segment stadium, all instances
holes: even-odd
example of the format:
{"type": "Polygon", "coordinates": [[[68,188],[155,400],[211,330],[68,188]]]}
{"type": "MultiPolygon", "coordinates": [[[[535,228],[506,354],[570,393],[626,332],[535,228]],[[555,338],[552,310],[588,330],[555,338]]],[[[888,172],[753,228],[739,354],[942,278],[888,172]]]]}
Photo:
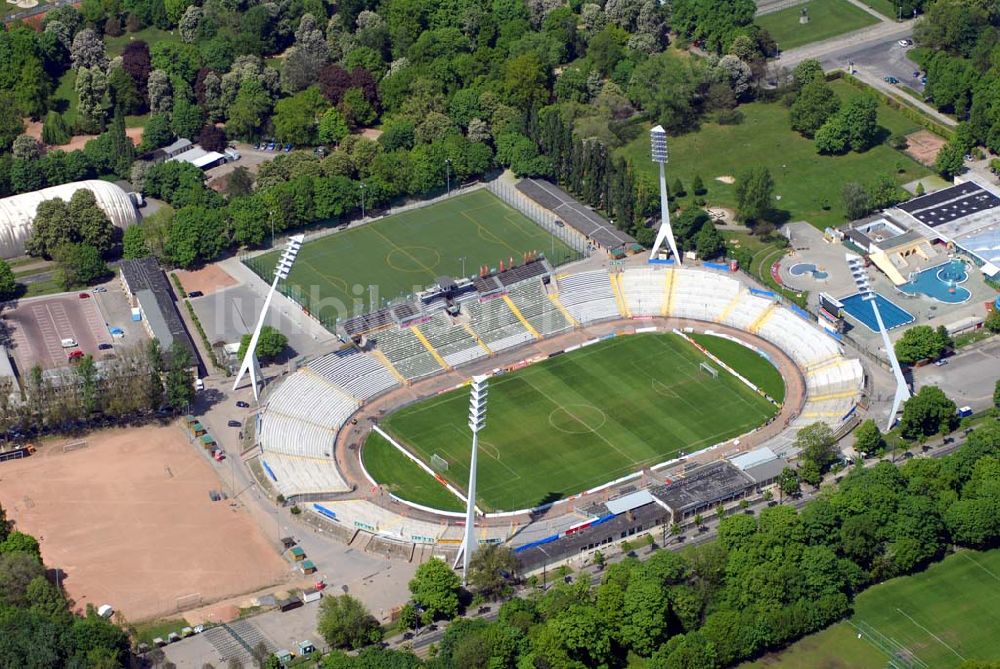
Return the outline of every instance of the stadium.
{"type": "Polygon", "coordinates": [[[838,341],[803,312],[785,307],[776,295],[738,280],[727,264],[648,264],[637,255],[619,263],[592,257],[555,267],[544,257],[525,253],[518,260],[471,278],[442,277],[412,297],[336,323],[343,348],[308,360],[268,388],[257,421],[258,475],[289,503],[297,503],[353,540],[359,534],[397,546],[445,552],[460,542],[471,436],[465,421],[470,377],[490,374],[490,411],[481,437],[476,505],[482,513],[480,540],[527,545],[543,530],[529,530],[540,516],[564,518],[555,527],[578,527],[655,497],[671,504],[672,485],[704,479],[726,486],[761,483],[742,470],[705,472],[721,460],[764,450],[778,463],[791,454],[796,429],[822,420],[842,435],[856,423],[855,409],[864,396],[865,374],[859,361],[847,357],[838,341]]]}

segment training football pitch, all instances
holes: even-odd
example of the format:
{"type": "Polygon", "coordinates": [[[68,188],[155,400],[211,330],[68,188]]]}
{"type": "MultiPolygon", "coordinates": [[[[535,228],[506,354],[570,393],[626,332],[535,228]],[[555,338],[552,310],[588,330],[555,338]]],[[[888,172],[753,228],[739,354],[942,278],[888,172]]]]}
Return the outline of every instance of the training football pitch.
{"type": "MultiPolygon", "coordinates": [[[[777,411],[776,407],[723,370],[715,378],[699,366],[708,359],[678,335],[652,333],[616,337],[490,380],[486,426],[480,434],[477,501],[482,509],[515,510],[554,501],[672,458],[682,452],[690,452],[733,438],[762,424],[777,411]]],[[[435,454],[449,463],[442,475],[462,491],[467,488],[471,433],[467,426],[468,388],[461,388],[401,409],[381,422],[384,429],[429,465],[435,454]]],[[[421,473],[415,480],[407,475],[380,481],[404,499],[420,503],[429,502],[422,487],[430,477],[418,469],[396,469],[421,473]]],[[[746,360],[746,365],[771,365],[757,355],[746,360]]]]}
{"type": "Polygon", "coordinates": [[[797,642],[781,653],[764,657],[756,662],[741,665],[741,669],[790,669],[804,667],[842,669],[897,667],[901,669],[944,669],[957,667],[966,659],[992,659],[1000,655],[1000,549],[986,552],[962,551],[916,575],[897,578],[863,592],[854,602],[854,614],[850,619],[797,642]]]}
{"type": "MultiPolygon", "coordinates": [[[[521,265],[524,252],[537,251],[544,254],[554,266],[576,258],[578,254],[523,215],[486,190],[482,189],[420,208],[398,214],[306,243],[299,252],[286,283],[284,292],[290,292],[328,327],[339,318],[369,311],[374,297],[375,305],[424,289],[442,276],[460,277],[477,275],[482,264],[495,268],[511,259],[521,265]]],[[[250,259],[247,264],[269,281],[280,250],[250,259]]]]}

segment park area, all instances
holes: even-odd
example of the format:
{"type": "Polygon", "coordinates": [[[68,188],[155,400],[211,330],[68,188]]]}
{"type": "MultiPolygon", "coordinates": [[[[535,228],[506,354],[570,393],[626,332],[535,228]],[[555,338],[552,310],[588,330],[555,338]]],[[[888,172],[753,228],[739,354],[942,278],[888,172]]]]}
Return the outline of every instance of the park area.
{"type": "Polygon", "coordinates": [[[870,13],[856,6],[847,0],[811,0],[781,10],[756,17],[754,23],[768,31],[780,49],[786,50],[814,42],[827,39],[877,23],[878,19],[870,13]],[[808,22],[803,24],[799,21],[803,11],[807,12],[808,22]]]}
{"type": "MultiPolygon", "coordinates": [[[[641,334],[616,337],[490,380],[488,417],[479,441],[477,501],[481,508],[492,510],[516,510],[555,501],[647,467],[737,437],[761,425],[778,411],[773,405],[722,369],[714,376],[700,366],[709,360],[690,344],[675,334],[641,334]]],[[[471,435],[467,426],[468,388],[461,388],[404,408],[381,422],[383,428],[428,465],[443,459],[448,469],[440,474],[459,489],[467,488],[471,435]]],[[[442,492],[426,488],[433,480],[419,468],[398,466],[395,479],[376,479],[405,500],[433,505],[442,492]]],[[[385,474],[386,448],[376,442],[370,458],[367,443],[363,451],[364,463],[385,474]]],[[[759,356],[743,360],[737,371],[753,379],[771,364],[759,356]]]]}
{"type": "Polygon", "coordinates": [[[33,456],[0,464],[0,502],[18,529],[38,537],[45,565],[61,571],[61,583],[78,608],[110,604],[132,622],[165,616],[212,601],[249,592],[283,581],[288,572],[286,564],[241,504],[210,499],[209,492],[221,488],[220,480],[209,461],[198,453],[178,425],[103,431],[89,435],[84,442],[45,442],[33,456]]]}
{"type": "MultiPolygon", "coordinates": [[[[696,131],[669,138],[670,161],[667,167],[668,184],[678,177],[690,193],[680,200],[680,207],[690,206],[694,197],[690,188],[695,174],[701,177],[707,190],[704,197],[708,205],[735,208],[736,202],[735,177],[750,166],[762,165],[768,168],[775,182],[775,206],[790,221],[804,220],[820,229],[845,223],[846,215],[841,193],[844,182],[870,183],[880,175],[891,175],[899,185],[930,175],[929,169],[882,142],[862,153],[849,152],[843,155],[819,155],[813,140],[801,136],[790,128],[789,109],[780,103],[755,102],[738,106],[745,119],[738,125],[722,125],[707,121],[696,131]]],[[[906,135],[919,129],[917,124],[881,103],[878,108],[878,119],[883,141],[894,135],[906,135]]],[[[644,133],[621,150],[637,169],[657,179],[656,165],[649,160],[649,138],[644,133]]],[[[840,78],[828,83],[843,103],[864,93],[840,78]]]]}
{"type": "Polygon", "coordinates": [[[962,550],[921,573],[892,580],[865,591],[854,601],[854,615],[848,620],[801,640],[780,653],[768,655],[756,662],[741,665],[741,669],[797,669],[803,667],[821,667],[825,669],[846,669],[894,667],[901,669],[946,669],[959,667],[965,659],[991,659],[1000,656],[1000,587],[1000,549],[984,552],[962,550]]]}
{"type": "MultiPolygon", "coordinates": [[[[302,245],[284,289],[328,327],[345,316],[424,289],[443,276],[457,277],[478,275],[481,264],[495,268],[511,259],[521,265],[524,252],[536,251],[545,254],[554,266],[576,258],[578,254],[526,217],[483,188],[327,236],[302,245]]],[[[245,260],[250,268],[270,281],[280,250],[245,260]]]]}

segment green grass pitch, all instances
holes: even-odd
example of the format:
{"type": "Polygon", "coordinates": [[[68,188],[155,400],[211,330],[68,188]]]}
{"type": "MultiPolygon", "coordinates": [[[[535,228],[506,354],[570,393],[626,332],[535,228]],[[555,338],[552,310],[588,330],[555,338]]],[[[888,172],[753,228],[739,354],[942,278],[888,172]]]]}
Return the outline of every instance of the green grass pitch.
{"type": "Polygon", "coordinates": [[[369,474],[396,495],[401,494],[407,500],[444,511],[465,511],[465,506],[460,499],[409,459],[401,455],[395,447],[377,433],[372,433],[365,443],[364,450],[364,465],[369,474]],[[401,490],[398,481],[406,481],[406,488],[401,490]]]}
{"type": "Polygon", "coordinates": [[[798,5],[757,17],[754,22],[769,32],[781,49],[786,50],[809,43],[826,39],[879,22],[876,17],[846,0],[811,0],[803,5],[798,5]],[[804,25],[800,23],[801,12],[803,8],[807,9],[810,21],[804,25]]]}
{"type": "MultiPolygon", "coordinates": [[[[487,422],[480,436],[477,501],[482,509],[514,510],[560,499],[674,457],[730,439],[751,430],[776,413],[775,407],[722,369],[715,379],[698,366],[708,359],[676,334],[642,334],[614,338],[490,380],[487,422]]],[[[449,471],[443,475],[459,489],[467,488],[471,433],[467,426],[468,390],[463,387],[402,409],[382,421],[382,427],[427,463],[435,452],[449,462],[449,471]]],[[[408,476],[386,481],[402,498],[421,503],[425,498],[416,486],[425,484],[428,474],[421,472],[419,481],[408,476]]],[[[759,357],[751,365],[770,365],[759,357]]],[[[362,453],[368,463],[367,445],[362,453]]]]}
{"type": "MultiPolygon", "coordinates": [[[[554,266],[578,256],[570,248],[486,190],[482,189],[312,241],[302,246],[286,283],[286,288],[302,297],[301,302],[324,323],[330,324],[337,318],[370,310],[369,286],[375,286],[377,300],[397,298],[425,288],[443,275],[460,277],[464,268],[466,276],[477,275],[480,266],[486,264],[494,268],[512,258],[520,265],[525,251],[538,251],[545,254],[554,266]]],[[[253,258],[252,265],[266,269],[269,277],[279,255],[277,251],[253,258]]]]}
{"type": "Polygon", "coordinates": [[[726,338],[703,334],[690,334],[691,338],[731,367],[738,371],[752,383],[765,392],[776,401],[783,402],[785,389],[784,382],[778,369],[770,364],[762,365],[758,363],[763,359],[760,355],[745,346],[726,338]]]}
{"type": "Polygon", "coordinates": [[[966,659],[996,659],[1000,653],[1000,549],[985,552],[961,551],[917,574],[894,579],[863,592],[855,601],[854,614],[850,619],[797,642],[784,651],[741,666],[741,669],[796,669],[800,667],[821,667],[831,669],[881,668],[889,666],[942,669],[955,669],[966,659]],[[889,661],[901,648],[911,662],[888,665],[889,661]]]}

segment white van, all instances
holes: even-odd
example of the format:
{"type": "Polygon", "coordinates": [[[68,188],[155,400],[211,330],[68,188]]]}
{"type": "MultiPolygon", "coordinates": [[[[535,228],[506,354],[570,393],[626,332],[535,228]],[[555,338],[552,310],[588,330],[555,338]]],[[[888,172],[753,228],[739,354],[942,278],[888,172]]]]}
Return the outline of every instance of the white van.
{"type": "Polygon", "coordinates": [[[200,391],[204,390],[204,383],[202,379],[199,378],[195,380],[195,386],[196,390],[200,391]]]}
{"type": "Polygon", "coordinates": [[[62,338],[61,341],[61,346],[64,348],[74,348],[78,345],[74,338],[62,338]]]}

